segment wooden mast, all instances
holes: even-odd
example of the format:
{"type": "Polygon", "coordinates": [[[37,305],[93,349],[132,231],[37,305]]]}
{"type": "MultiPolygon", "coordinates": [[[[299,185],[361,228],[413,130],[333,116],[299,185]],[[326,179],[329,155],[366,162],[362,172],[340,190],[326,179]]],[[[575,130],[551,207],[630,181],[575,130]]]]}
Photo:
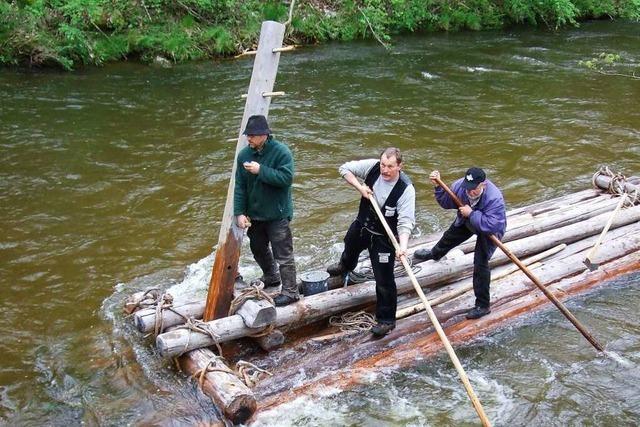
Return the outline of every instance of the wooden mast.
{"type": "Polygon", "coordinates": [[[245,108],[240,127],[223,216],[207,297],[204,315],[204,320],[208,321],[227,316],[233,296],[233,287],[237,272],[238,264],[244,231],[236,225],[233,213],[233,204],[236,168],[236,159],[239,151],[247,145],[246,137],[242,133],[250,116],[259,114],[267,117],[277,71],[283,39],[285,31],[285,25],[272,21],[265,21],[262,25],[258,47],[255,57],[254,65],[246,100],[245,108]]]}

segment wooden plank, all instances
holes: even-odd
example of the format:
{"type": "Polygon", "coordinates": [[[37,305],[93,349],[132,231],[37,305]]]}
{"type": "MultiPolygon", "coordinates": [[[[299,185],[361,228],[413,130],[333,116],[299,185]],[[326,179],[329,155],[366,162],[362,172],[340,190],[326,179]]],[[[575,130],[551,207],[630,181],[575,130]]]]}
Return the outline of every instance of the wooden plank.
{"type": "Polygon", "coordinates": [[[233,285],[237,274],[240,251],[244,231],[237,226],[233,214],[233,203],[236,167],[236,159],[239,151],[247,145],[246,137],[242,133],[250,116],[255,115],[268,115],[271,98],[262,96],[266,92],[272,92],[278,68],[280,53],[272,50],[282,46],[285,29],[285,25],[272,21],[265,21],[262,25],[259,42],[241,124],[236,148],[219,236],[205,308],[204,320],[212,320],[227,316],[233,296],[233,285]]]}

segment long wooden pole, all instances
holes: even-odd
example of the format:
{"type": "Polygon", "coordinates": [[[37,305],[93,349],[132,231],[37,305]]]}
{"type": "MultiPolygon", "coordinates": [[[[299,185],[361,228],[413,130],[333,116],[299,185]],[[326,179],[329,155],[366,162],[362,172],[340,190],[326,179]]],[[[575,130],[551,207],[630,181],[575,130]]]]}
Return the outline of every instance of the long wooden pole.
{"type": "MultiPolygon", "coordinates": [[[[491,241],[504,252],[506,256],[520,268],[525,274],[543,293],[562,313],[580,332],[597,350],[602,352],[605,350],[602,346],[577,319],[533,274],[499,239],[492,234],[487,235],[491,241]]],[[[436,177],[435,181],[454,201],[458,207],[464,206],[462,202],[452,190],[440,179],[436,177]]]]}
{"type": "Polygon", "coordinates": [[[233,296],[233,287],[237,273],[240,252],[244,231],[237,226],[233,213],[233,205],[236,165],[236,159],[239,151],[247,145],[246,137],[242,133],[249,117],[253,115],[261,115],[268,116],[271,97],[266,95],[272,94],[278,67],[280,53],[273,50],[281,47],[284,36],[285,28],[283,24],[272,21],[266,21],[262,23],[258,48],[255,59],[244,112],[240,127],[227,195],[211,277],[203,317],[205,321],[212,320],[227,316],[233,296]]]}
{"type": "MultiPolygon", "coordinates": [[[[429,302],[417,281],[412,269],[407,260],[406,256],[402,255],[400,259],[416,291],[423,303],[428,316],[432,323],[458,373],[470,399],[475,409],[479,416],[483,426],[492,426],[485,413],[483,408],[470,383],[465,371],[441,326],[429,302]]],[[[372,205],[390,240],[395,248],[396,252],[400,251],[399,245],[380,210],[375,199],[372,194],[369,198],[372,205]]]]}

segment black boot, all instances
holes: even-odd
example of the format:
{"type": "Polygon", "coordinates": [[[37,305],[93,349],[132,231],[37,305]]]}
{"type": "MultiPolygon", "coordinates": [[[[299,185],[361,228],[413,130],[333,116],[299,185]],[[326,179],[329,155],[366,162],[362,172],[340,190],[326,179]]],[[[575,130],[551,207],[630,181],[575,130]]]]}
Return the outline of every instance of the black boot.
{"type": "Polygon", "coordinates": [[[277,287],[281,285],[281,281],[278,279],[273,279],[270,281],[266,281],[264,277],[263,276],[260,280],[264,283],[264,287],[266,288],[273,287],[277,287]]]}
{"type": "Polygon", "coordinates": [[[288,305],[299,300],[299,297],[293,297],[288,295],[282,294],[278,294],[274,299],[275,306],[279,307],[288,305]]]}
{"type": "Polygon", "coordinates": [[[372,327],[371,331],[374,336],[378,337],[382,337],[389,333],[389,332],[395,328],[395,323],[388,323],[378,322],[377,324],[372,327]]]}
{"type": "Polygon", "coordinates": [[[331,275],[329,276],[340,276],[344,275],[347,271],[346,267],[340,262],[337,263],[332,265],[328,267],[326,271],[331,275]]]}
{"type": "Polygon", "coordinates": [[[477,307],[477,306],[467,312],[466,317],[468,319],[477,319],[486,315],[490,313],[491,312],[489,307],[477,307]]]}
{"type": "Polygon", "coordinates": [[[423,261],[435,259],[433,257],[432,251],[429,249],[419,249],[414,252],[414,258],[417,260],[423,261]]]}

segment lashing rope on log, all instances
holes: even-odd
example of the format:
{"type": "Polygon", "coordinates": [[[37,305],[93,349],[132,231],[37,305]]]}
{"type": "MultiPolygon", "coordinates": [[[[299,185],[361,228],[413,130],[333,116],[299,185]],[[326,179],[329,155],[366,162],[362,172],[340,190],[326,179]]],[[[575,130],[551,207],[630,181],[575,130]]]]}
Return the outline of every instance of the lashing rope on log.
{"type": "Polygon", "coordinates": [[[625,175],[618,172],[614,172],[607,166],[601,166],[599,170],[592,176],[592,184],[595,189],[599,188],[596,183],[598,176],[606,176],[610,178],[610,182],[606,191],[611,194],[616,195],[622,195],[626,193],[628,197],[624,205],[626,207],[635,205],[640,203],[640,195],[637,189],[630,193],[628,193],[625,188],[625,184],[627,183],[627,179],[625,175]]]}
{"type": "Polygon", "coordinates": [[[131,303],[127,303],[127,309],[130,314],[128,315],[130,316],[140,309],[144,309],[152,307],[156,305],[158,301],[160,296],[160,292],[159,288],[150,288],[143,293],[138,300],[131,303]]]}
{"type": "Polygon", "coordinates": [[[241,380],[247,387],[252,388],[257,384],[262,374],[272,376],[273,374],[268,371],[257,366],[249,362],[240,359],[236,364],[236,368],[234,371],[227,366],[224,357],[214,354],[207,363],[206,366],[198,370],[192,374],[192,378],[197,378],[200,386],[202,389],[207,373],[215,372],[221,372],[233,375],[241,380]],[[219,366],[221,363],[222,367],[219,366]]]}
{"type": "Polygon", "coordinates": [[[194,319],[190,317],[187,320],[185,324],[176,327],[175,329],[187,329],[189,333],[185,345],[184,350],[179,354],[181,355],[187,352],[189,347],[192,332],[196,332],[210,336],[220,355],[222,355],[222,349],[219,343],[219,336],[217,336],[208,323],[200,320],[194,319]]]}
{"type": "MultiPolygon", "coordinates": [[[[242,291],[231,303],[228,316],[234,315],[246,301],[251,299],[258,300],[267,300],[271,305],[275,305],[273,298],[269,294],[264,291],[264,284],[259,279],[251,283],[249,287],[242,291]]],[[[275,328],[275,325],[271,324],[259,332],[253,334],[249,334],[250,337],[257,337],[269,335],[275,328]]]]}
{"type": "Polygon", "coordinates": [[[228,316],[234,315],[241,306],[247,301],[251,299],[260,300],[265,300],[273,305],[274,301],[272,297],[264,291],[264,284],[260,281],[253,281],[249,287],[240,292],[238,296],[231,302],[228,316]]]}

